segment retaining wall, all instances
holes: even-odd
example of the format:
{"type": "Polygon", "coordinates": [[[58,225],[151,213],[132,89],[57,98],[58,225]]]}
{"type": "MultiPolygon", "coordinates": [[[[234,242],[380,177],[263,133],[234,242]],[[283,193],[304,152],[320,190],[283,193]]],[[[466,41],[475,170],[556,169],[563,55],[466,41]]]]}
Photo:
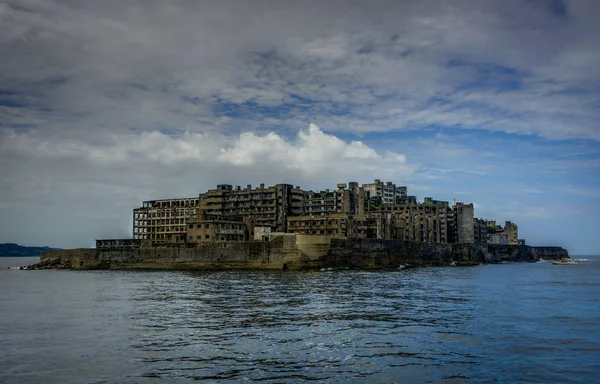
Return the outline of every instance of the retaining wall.
{"type": "Polygon", "coordinates": [[[339,239],[323,236],[289,235],[279,236],[269,241],[229,242],[207,243],[197,248],[105,249],[77,249],[42,252],[39,267],[81,269],[197,269],[212,270],[241,269],[272,269],[277,270],[288,269],[349,268],[372,269],[397,268],[401,265],[428,266],[456,264],[457,265],[473,265],[481,263],[495,263],[505,261],[535,261],[540,259],[557,259],[568,256],[567,250],[559,247],[536,247],[512,245],[450,244],[425,243],[394,240],[362,239],[339,239]]]}

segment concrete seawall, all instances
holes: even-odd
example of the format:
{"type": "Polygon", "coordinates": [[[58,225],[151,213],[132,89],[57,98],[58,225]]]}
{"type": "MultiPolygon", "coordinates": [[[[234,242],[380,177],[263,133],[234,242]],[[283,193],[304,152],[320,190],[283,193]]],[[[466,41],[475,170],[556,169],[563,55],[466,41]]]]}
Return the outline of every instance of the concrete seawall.
{"type": "Polygon", "coordinates": [[[495,263],[505,261],[536,261],[540,259],[556,259],[569,256],[567,250],[559,247],[537,247],[510,245],[450,244],[425,243],[390,240],[364,239],[337,239],[323,236],[284,235],[268,241],[232,242],[208,243],[196,248],[103,249],[77,249],[42,252],[38,268],[89,269],[156,269],[165,270],[172,269],[225,270],[230,269],[265,270],[337,268],[380,269],[392,269],[404,264],[419,266],[450,265],[473,265],[481,263],[495,263]]]}
{"type": "Polygon", "coordinates": [[[548,259],[559,259],[563,257],[568,257],[568,250],[558,247],[534,247],[522,245],[455,244],[426,243],[391,240],[359,239],[339,240],[335,239],[331,243],[331,249],[323,259],[324,263],[332,267],[351,267],[363,269],[378,268],[393,268],[403,264],[422,266],[461,265],[473,265],[481,263],[498,263],[507,261],[518,262],[528,262],[537,261],[541,258],[548,259]]]}

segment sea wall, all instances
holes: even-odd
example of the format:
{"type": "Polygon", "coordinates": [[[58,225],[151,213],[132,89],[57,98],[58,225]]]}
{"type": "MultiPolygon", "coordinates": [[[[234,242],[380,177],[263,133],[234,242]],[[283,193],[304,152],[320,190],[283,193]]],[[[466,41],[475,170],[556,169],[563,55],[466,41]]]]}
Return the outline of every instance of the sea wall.
{"type": "Polygon", "coordinates": [[[555,259],[568,256],[567,250],[559,247],[533,247],[522,245],[463,244],[446,244],[414,242],[391,240],[359,239],[332,239],[331,248],[323,262],[330,267],[339,267],[346,266],[364,269],[377,268],[392,268],[401,265],[431,266],[442,265],[473,265],[481,263],[497,263],[507,261],[518,262],[537,261],[541,257],[547,259],[555,259]]]}
{"type": "Polygon", "coordinates": [[[371,239],[340,239],[323,236],[290,235],[279,236],[269,241],[227,242],[207,243],[195,248],[81,249],[42,251],[39,268],[94,269],[190,269],[213,270],[241,269],[264,270],[336,268],[382,269],[393,268],[408,264],[416,266],[457,265],[473,265],[481,263],[496,263],[506,261],[535,261],[541,259],[556,259],[569,256],[567,250],[559,247],[536,247],[512,245],[444,244],[371,239]]]}
{"type": "Polygon", "coordinates": [[[217,270],[232,269],[283,269],[283,263],[284,259],[296,256],[295,244],[282,238],[271,241],[231,242],[208,243],[196,248],[100,249],[78,249],[43,252],[40,257],[40,264],[54,265],[58,268],[83,269],[157,269],[161,270],[176,269],[213,269],[217,270]],[[289,257],[285,252],[293,252],[289,257]]]}

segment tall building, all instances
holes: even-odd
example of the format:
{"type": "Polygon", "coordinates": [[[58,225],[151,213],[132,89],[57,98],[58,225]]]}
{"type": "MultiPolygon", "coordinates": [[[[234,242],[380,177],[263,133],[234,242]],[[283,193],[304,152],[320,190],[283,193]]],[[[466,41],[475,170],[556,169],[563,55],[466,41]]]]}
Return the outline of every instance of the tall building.
{"type": "MultiPolygon", "coordinates": [[[[349,199],[348,208],[348,213],[354,215],[360,215],[364,214],[364,206],[365,194],[363,189],[359,186],[358,182],[348,182],[348,201],[349,199]]],[[[345,190],[345,184],[338,184],[338,188],[343,185],[345,190]]]]}
{"type": "Polygon", "coordinates": [[[231,185],[219,185],[214,189],[200,195],[199,208],[211,215],[219,215],[225,218],[232,216],[241,216],[252,220],[256,226],[265,226],[270,227],[277,232],[286,232],[287,217],[302,215],[304,211],[304,191],[298,187],[286,184],[278,184],[274,186],[266,187],[262,184],[254,189],[249,185],[243,189],[237,185],[234,189],[231,185]]]}
{"type": "Polygon", "coordinates": [[[288,225],[287,232],[308,235],[320,235],[343,238],[347,238],[348,234],[349,224],[352,218],[346,214],[334,213],[333,214],[317,216],[292,216],[288,218],[288,225]]]}
{"type": "Polygon", "coordinates": [[[489,240],[489,235],[490,235],[487,223],[487,220],[476,218],[478,219],[474,219],[474,243],[487,244],[489,240]]]}
{"type": "Polygon", "coordinates": [[[504,232],[507,236],[508,244],[512,245],[516,245],[519,244],[518,239],[518,226],[510,221],[505,221],[504,232]]]}
{"type": "Polygon", "coordinates": [[[466,204],[459,202],[452,207],[452,240],[456,243],[474,243],[475,239],[474,232],[474,203],[466,204]]]}
{"type": "Polygon", "coordinates": [[[185,240],[186,223],[189,217],[195,213],[199,203],[199,199],[197,198],[184,198],[152,200],[142,202],[142,206],[133,210],[133,233],[134,239],[145,239],[150,241],[152,246],[155,246],[166,243],[169,239],[176,240],[185,240]]]}
{"type": "Polygon", "coordinates": [[[392,216],[392,225],[395,229],[390,238],[409,241],[444,243],[450,242],[449,231],[450,214],[447,202],[439,201],[435,202],[431,201],[423,204],[404,204],[384,205],[379,212],[384,213],[390,213],[392,216]]]}
{"type": "Polygon", "coordinates": [[[366,199],[372,202],[374,206],[384,204],[390,204],[403,203],[407,197],[407,188],[404,186],[396,187],[396,185],[389,181],[385,183],[378,179],[375,179],[373,183],[365,184],[362,185],[366,199]]]}
{"type": "Polygon", "coordinates": [[[340,212],[345,212],[344,202],[344,190],[338,191],[331,191],[328,189],[318,192],[310,191],[306,191],[304,194],[304,215],[313,216],[324,216],[340,212]]]}
{"type": "Polygon", "coordinates": [[[248,239],[248,235],[244,224],[241,217],[232,217],[229,219],[224,219],[217,215],[207,215],[204,211],[200,211],[195,215],[191,216],[186,225],[186,233],[187,237],[185,241],[187,245],[208,242],[237,241],[243,241],[248,239]]]}
{"type": "MultiPolygon", "coordinates": [[[[255,238],[264,238],[267,233],[295,233],[336,237],[392,239],[419,242],[446,243],[470,243],[519,244],[517,225],[507,220],[503,228],[490,220],[474,219],[474,204],[455,203],[450,209],[448,202],[425,197],[423,204],[417,204],[415,196],[407,196],[407,188],[375,179],[373,183],[360,186],[357,182],[339,183],[336,190],[306,191],[288,184],[279,184],[267,187],[263,184],[253,189],[251,185],[244,187],[222,184],[194,198],[165,199],[144,201],[141,207],[133,209],[133,242],[134,246],[175,247],[197,246],[201,243],[220,241],[237,241],[255,238]]],[[[99,240],[98,247],[109,247],[118,244],[125,244],[123,239],[99,240]]]]}

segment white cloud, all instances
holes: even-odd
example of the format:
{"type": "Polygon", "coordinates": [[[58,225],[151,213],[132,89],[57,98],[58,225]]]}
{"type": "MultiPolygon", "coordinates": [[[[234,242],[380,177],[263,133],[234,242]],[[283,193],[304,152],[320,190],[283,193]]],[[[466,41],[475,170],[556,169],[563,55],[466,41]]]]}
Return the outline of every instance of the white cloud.
{"type": "Polygon", "coordinates": [[[551,138],[600,138],[595,123],[599,118],[597,107],[600,84],[600,58],[594,37],[600,32],[593,2],[568,3],[568,16],[562,21],[541,4],[494,2],[440,4],[435,2],[371,4],[339,2],[299,4],[258,1],[249,6],[237,2],[197,3],[113,2],[108,0],[98,4],[70,4],[60,1],[6,1],[0,17],[0,68],[6,89],[17,92],[26,107],[3,107],[3,126],[28,125],[53,130],[89,131],[99,129],[121,132],[124,127],[152,131],[163,127],[193,130],[199,127],[243,131],[271,121],[267,129],[279,127],[293,131],[311,121],[327,121],[330,130],[362,132],[416,129],[430,124],[538,135],[551,138]],[[229,113],[229,119],[219,120],[214,111],[223,103],[236,103],[253,102],[259,107],[294,106],[286,115],[274,115],[259,108],[247,108],[243,114],[229,113]],[[514,91],[501,88],[512,79],[522,85],[514,91]],[[431,103],[432,98],[444,100],[442,104],[431,103]],[[344,114],[330,113],[342,107],[344,114]]]}

